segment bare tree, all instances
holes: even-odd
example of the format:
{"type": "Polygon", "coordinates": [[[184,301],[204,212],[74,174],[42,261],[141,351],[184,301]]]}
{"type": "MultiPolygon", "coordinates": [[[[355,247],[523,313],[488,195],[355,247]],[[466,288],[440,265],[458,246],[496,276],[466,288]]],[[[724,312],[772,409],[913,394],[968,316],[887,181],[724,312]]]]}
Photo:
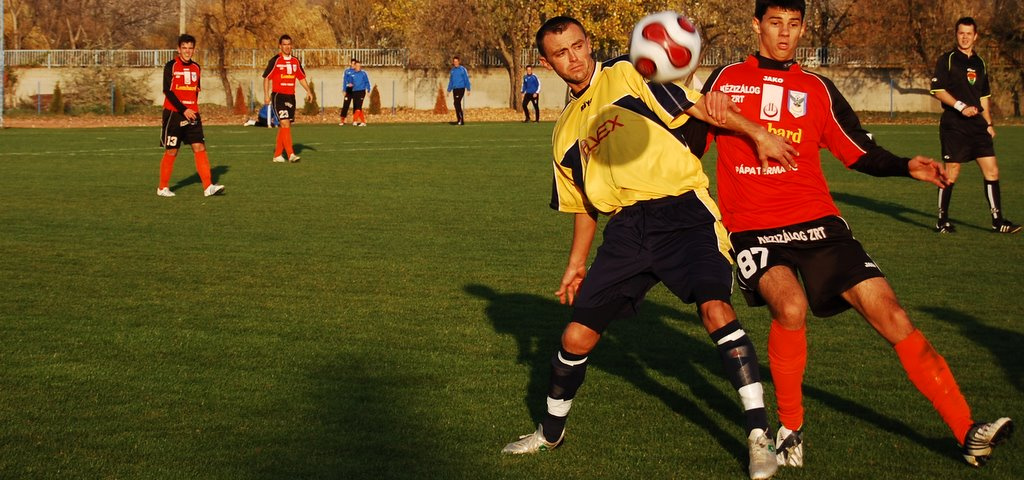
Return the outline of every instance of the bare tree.
{"type": "Polygon", "coordinates": [[[258,35],[266,26],[271,16],[278,13],[274,0],[214,0],[203,3],[194,15],[199,21],[205,36],[206,42],[216,55],[218,72],[225,94],[225,105],[232,105],[232,89],[228,78],[229,56],[229,48],[240,43],[252,43],[252,38],[258,35]]]}

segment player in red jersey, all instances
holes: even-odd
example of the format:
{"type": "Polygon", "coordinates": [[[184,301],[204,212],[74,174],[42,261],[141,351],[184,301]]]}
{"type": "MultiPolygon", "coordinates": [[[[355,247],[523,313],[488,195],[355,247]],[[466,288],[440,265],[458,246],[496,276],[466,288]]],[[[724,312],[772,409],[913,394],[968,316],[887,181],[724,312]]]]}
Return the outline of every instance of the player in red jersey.
{"type": "Polygon", "coordinates": [[[279,119],[281,128],[278,129],[273,161],[280,163],[287,161],[297,162],[301,159],[294,151],[291,129],[291,123],[295,117],[296,107],[295,88],[296,82],[300,83],[306,92],[305,102],[312,101],[311,90],[307,82],[304,71],[298,58],[292,56],[292,38],[286,34],[279,38],[280,53],[271,58],[263,74],[265,97],[264,103],[273,105],[279,119]],[[282,155],[282,151],[288,154],[287,160],[282,155]]]}
{"type": "Polygon", "coordinates": [[[169,187],[173,166],[181,144],[190,144],[194,153],[196,168],[204,187],[204,195],[209,196],[223,193],[225,186],[212,183],[209,161],[205,147],[203,128],[199,113],[198,98],[201,87],[199,65],[192,61],[196,40],[192,35],[182,34],[178,39],[177,56],[166,64],[164,69],[163,90],[165,97],[162,119],[161,144],[165,149],[160,168],[160,179],[157,192],[157,196],[168,197],[176,196],[169,187]]]}
{"type": "Polygon", "coordinates": [[[802,381],[807,359],[806,316],[808,306],[816,316],[831,316],[853,307],[893,347],[911,382],[933,405],[963,448],[964,459],[976,467],[987,461],[993,446],[1012,433],[1012,421],[1005,417],[990,423],[975,423],[947,363],[913,325],[884,276],[853,235],[833,201],[821,169],[820,148],[826,147],[849,168],[876,176],[907,176],[942,187],[948,182],[941,165],[927,157],[900,158],[877,145],[867,131],[862,128],[855,112],[829,79],[803,70],[794,60],[799,39],[805,30],[803,0],[756,0],[753,27],[759,38],[759,53],[741,62],[718,68],[706,81],[705,92],[718,91],[731,95],[732,108],[792,142],[800,154],[795,169],[782,165],[762,165],[748,140],[726,131],[716,131],[719,152],[717,168],[719,203],[737,260],[739,284],[750,305],[767,305],[771,316],[768,350],[781,424],[776,437],[776,449],[780,465],[803,465],[802,430],[803,426],[802,381]]]}

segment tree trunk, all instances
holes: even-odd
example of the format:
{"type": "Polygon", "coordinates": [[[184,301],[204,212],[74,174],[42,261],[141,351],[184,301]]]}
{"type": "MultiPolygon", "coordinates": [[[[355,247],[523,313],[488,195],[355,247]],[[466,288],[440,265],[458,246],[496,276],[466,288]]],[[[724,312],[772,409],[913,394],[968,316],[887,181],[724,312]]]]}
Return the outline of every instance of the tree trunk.
{"type": "Polygon", "coordinates": [[[520,111],[521,107],[519,100],[519,94],[521,90],[521,80],[518,74],[522,69],[520,62],[519,48],[515,44],[516,42],[507,43],[504,38],[499,38],[499,48],[505,68],[509,78],[510,89],[509,94],[509,107],[518,112],[520,111]]]}
{"type": "Polygon", "coordinates": [[[228,77],[228,60],[226,54],[226,47],[224,43],[218,43],[216,49],[219,57],[218,68],[218,72],[225,94],[225,101],[224,105],[231,107],[233,104],[230,83],[228,77]]]}

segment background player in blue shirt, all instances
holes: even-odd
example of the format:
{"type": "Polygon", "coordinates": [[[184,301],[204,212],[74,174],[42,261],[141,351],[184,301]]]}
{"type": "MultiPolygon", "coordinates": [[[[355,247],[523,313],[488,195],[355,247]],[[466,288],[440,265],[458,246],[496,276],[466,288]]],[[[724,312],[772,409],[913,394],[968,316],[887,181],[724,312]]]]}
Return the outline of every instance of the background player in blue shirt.
{"type": "Polygon", "coordinates": [[[454,106],[457,118],[456,125],[464,125],[464,116],[462,106],[462,98],[471,91],[471,85],[467,69],[461,65],[460,57],[454,56],[452,60],[452,66],[447,91],[453,93],[454,106]]]}
{"type": "Polygon", "coordinates": [[[361,62],[355,59],[353,63],[354,69],[351,75],[352,85],[352,91],[350,97],[353,102],[353,115],[354,119],[353,126],[366,126],[366,122],[365,115],[362,109],[363,102],[371,86],[367,73],[362,69],[361,62]]]}
{"type": "Polygon", "coordinates": [[[524,123],[529,122],[530,119],[528,106],[531,102],[535,111],[535,122],[539,122],[539,101],[540,83],[538,77],[534,76],[532,66],[526,66],[526,74],[523,78],[521,92],[523,96],[522,103],[523,112],[525,116],[524,123]]]}
{"type": "Polygon", "coordinates": [[[341,119],[339,125],[344,126],[352,100],[353,86],[353,80],[352,76],[355,71],[355,65],[358,61],[354,58],[351,58],[350,67],[345,69],[343,74],[344,98],[341,114],[341,119]]]}

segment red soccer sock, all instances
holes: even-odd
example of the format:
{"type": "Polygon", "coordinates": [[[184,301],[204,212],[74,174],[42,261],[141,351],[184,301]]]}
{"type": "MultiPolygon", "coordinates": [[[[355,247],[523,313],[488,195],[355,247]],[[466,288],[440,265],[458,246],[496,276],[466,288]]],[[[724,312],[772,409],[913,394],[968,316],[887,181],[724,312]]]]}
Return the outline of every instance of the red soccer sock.
{"type": "Polygon", "coordinates": [[[286,128],[278,128],[276,139],[276,143],[275,147],[274,156],[275,157],[281,156],[282,151],[284,147],[284,140],[286,128]]]}
{"type": "Polygon", "coordinates": [[[362,110],[358,110],[354,112],[354,116],[357,120],[358,121],[362,123],[365,123],[365,116],[362,110]]]}
{"type": "Polygon", "coordinates": [[[925,397],[932,402],[933,406],[952,431],[957,441],[962,442],[973,423],[969,406],[961,393],[952,373],[943,357],[935,350],[919,330],[915,330],[908,337],[895,344],[894,348],[910,380],[925,397]]]}
{"type": "Polygon", "coordinates": [[[160,167],[160,175],[159,188],[165,188],[169,187],[170,178],[172,174],[174,162],[176,156],[173,150],[167,150],[162,157],[160,167]]]}
{"type": "Polygon", "coordinates": [[[282,145],[285,151],[289,157],[294,154],[294,150],[292,137],[290,128],[282,128],[283,137],[282,141],[282,145]]]}
{"type": "Polygon", "coordinates": [[[211,177],[211,172],[207,152],[204,150],[194,154],[195,160],[196,170],[202,181],[204,189],[212,184],[211,177]]]}
{"type": "Polygon", "coordinates": [[[807,361],[807,350],[806,327],[796,330],[786,330],[778,322],[773,320],[770,327],[768,343],[768,350],[769,362],[776,394],[779,419],[783,426],[791,430],[797,430],[802,428],[804,419],[804,409],[802,405],[802,383],[807,361]]]}

